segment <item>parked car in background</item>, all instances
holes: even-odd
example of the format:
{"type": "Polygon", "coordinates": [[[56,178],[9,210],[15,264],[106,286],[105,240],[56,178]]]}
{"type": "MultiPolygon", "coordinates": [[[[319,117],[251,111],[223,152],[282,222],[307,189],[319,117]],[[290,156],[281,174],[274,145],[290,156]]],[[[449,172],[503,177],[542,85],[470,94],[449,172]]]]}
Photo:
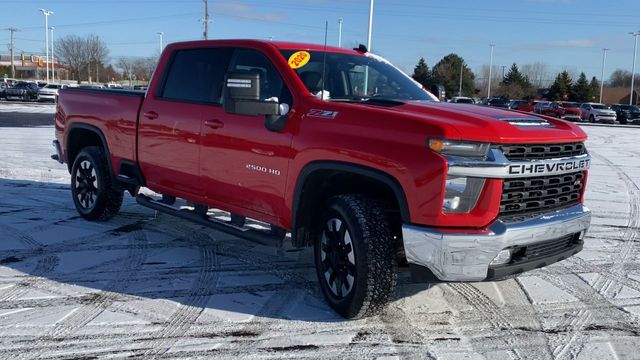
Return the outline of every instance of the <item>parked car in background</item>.
{"type": "Polygon", "coordinates": [[[7,89],[6,94],[7,100],[15,99],[25,101],[37,101],[39,98],[39,88],[37,84],[33,82],[27,82],[21,81],[14,86],[7,89]]]}
{"type": "Polygon", "coordinates": [[[573,102],[552,102],[549,107],[543,114],[555,117],[566,120],[577,121],[581,121],[581,117],[580,104],[573,102]]]}
{"type": "Polygon", "coordinates": [[[534,112],[538,114],[545,114],[549,108],[550,106],[550,102],[546,101],[541,101],[534,104],[534,112]]]}
{"type": "Polygon", "coordinates": [[[534,100],[526,101],[522,100],[522,102],[518,99],[518,103],[514,105],[513,104],[511,109],[520,111],[529,112],[533,113],[535,109],[535,105],[539,102],[534,100]]]}
{"type": "Polygon", "coordinates": [[[615,104],[611,106],[611,110],[616,112],[617,119],[621,124],[625,124],[636,121],[640,121],[640,108],[637,106],[621,104],[615,104]]]}
{"type": "Polygon", "coordinates": [[[133,88],[133,90],[140,91],[146,91],[148,87],[147,85],[134,85],[133,88]]]}
{"type": "MultiPolygon", "coordinates": [[[[474,104],[475,102],[472,98],[466,97],[454,97],[448,102],[455,103],[459,103],[474,104]]],[[[135,87],[134,88],[135,90],[135,87]]]]}
{"type": "Polygon", "coordinates": [[[484,99],[482,103],[483,105],[495,107],[507,108],[508,106],[509,100],[502,98],[491,98],[489,99],[484,99]]]}
{"type": "Polygon", "coordinates": [[[511,109],[517,109],[518,107],[519,106],[524,105],[529,103],[529,101],[525,100],[511,100],[507,105],[508,108],[511,109]]]}
{"type": "Polygon", "coordinates": [[[6,91],[9,86],[7,82],[0,80],[0,99],[6,97],[6,91]]]}
{"type": "Polygon", "coordinates": [[[58,94],[58,90],[62,89],[66,87],[66,85],[62,84],[48,84],[41,88],[40,91],[40,100],[43,101],[53,101],[53,102],[57,101],[58,94]]]}
{"type": "Polygon", "coordinates": [[[604,104],[596,103],[585,103],[580,106],[581,114],[581,119],[586,120],[592,123],[597,122],[609,123],[614,124],[617,117],[616,112],[612,110],[604,104]]]}

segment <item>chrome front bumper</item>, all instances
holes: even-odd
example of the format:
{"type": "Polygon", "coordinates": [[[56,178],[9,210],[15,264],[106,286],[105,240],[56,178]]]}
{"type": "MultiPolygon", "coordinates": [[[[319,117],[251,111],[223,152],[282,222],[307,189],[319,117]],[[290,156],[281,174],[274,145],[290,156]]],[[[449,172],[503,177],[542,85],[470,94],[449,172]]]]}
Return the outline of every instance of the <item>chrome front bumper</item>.
{"type": "Polygon", "coordinates": [[[402,230],[406,256],[409,263],[427,267],[439,279],[445,281],[481,281],[486,279],[490,264],[500,251],[506,248],[531,244],[560,238],[567,235],[586,232],[590,225],[591,214],[588,208],[582,205],[576,205],[572,207],[552,212],[524,221],[516,223],[505,223],[500,220],[496,221],[489,226],[487,232],[482,234],[445,232],[430,228],[410,225],[403,225],[402,230]]]}

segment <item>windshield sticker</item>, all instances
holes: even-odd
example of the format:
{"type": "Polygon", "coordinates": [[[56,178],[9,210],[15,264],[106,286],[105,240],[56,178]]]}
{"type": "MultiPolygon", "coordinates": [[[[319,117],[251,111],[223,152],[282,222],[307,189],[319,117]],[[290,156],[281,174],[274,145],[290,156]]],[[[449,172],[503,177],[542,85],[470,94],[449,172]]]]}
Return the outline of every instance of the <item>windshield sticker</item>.
{"type": "Polygon", "coordinates": [[[300,68],[304,66],[309,62],[310,58],[310,53],[306,51],[298,51],[293,54],[289,57],[288,62],[292,69],[296,69],[300,68]]]}

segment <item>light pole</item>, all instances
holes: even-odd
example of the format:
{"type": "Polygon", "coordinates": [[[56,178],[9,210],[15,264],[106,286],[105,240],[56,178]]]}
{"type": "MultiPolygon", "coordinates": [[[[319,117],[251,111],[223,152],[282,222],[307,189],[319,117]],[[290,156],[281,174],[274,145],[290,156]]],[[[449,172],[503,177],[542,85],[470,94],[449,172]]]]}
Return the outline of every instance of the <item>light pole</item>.
{"type": "MultiPolygon", "coordinates": [[[[370,0],[369,16],[368,29],[367,51],[371,53],[372,25],[373,27],[373,16],[374,0],[370,0]]],[[[368,91],[368,67],[369,66],[365,67],[364,89],[364,94],[366,95],[368,91]]]]}
{"type": "Polygon", "coordinates": [[[51,57],[52,75],[52,80],[55,84],[56,79],[55,72],[55,66],[54,47],[54,32],[55,28],[56,27],[52,26],[48,29],[50,29],[50,36],[51,42],[50,40],[51,53],[51,57]]]}
{"type": "Polygon", "coordinates": [[[463,72],[463,67],[464,63],[461,59],[460,71],[459,88],[459,96],[462,96],[462,90],[463,72]]]}
{"type": "Polygon", "coordinates": [[[339,28],[338,43],[338,47],[341,47],[342,39],[342,34],[343,18],[339,18],[338,21],[339,28]]]}
{"type": "Polygon", "coordinates": [[[159,36],[159,48],[161,54],[163,50],[163,38],[164,32],[157,32],[157,33],[159,36]]]}
{"type": "Polygon", "coordinates": [[[604,75],[606,59],[606,52],[611,49],[605,48],[603,48],[603,54],[602,67],[601,76],[600,83],[601,81],[600,88],[600,93],[599,102],[602,103],[603,95],[604,75]]]}
{"type": "Polygon", "coordinates": [[[44,9],[40,8],[42,9],[39,9],[43,14],[45,17],[45,34],[46,56],[46,81],[48,84],[49,80],[49,46],[48,35],[49,31],[48,20],[48,16],[53,15],[53,11],[48,11],[44,9]]]}
{"type": "Polygon", "coordinates": [[[491,97],[491,87],[492,73],[493,59],[493,55],[495,44],[490,44],[490,62],[489,73],[488,82],[487,99],[490,99],[491,97]]]}
{"type": "Polygon", "coordinates": [[[630,100],[629,105],[633,105],[634,80],[635,78],[636,57],[637,54],[638,36],[640,36],[640,31],[636,31],[634,32],[633,32],[628,33],[632,35],[635,37],[634,54],[633,61],[632,74],[631,83],[630,100]]]}
{"type": "Polygon", "coordinates": [[[373,21],[373,16],[374,0],[370,0],[369,18],[368,27],[368,35],[367,48],[370,53],[371,51],[372,31],[373,21]]]}

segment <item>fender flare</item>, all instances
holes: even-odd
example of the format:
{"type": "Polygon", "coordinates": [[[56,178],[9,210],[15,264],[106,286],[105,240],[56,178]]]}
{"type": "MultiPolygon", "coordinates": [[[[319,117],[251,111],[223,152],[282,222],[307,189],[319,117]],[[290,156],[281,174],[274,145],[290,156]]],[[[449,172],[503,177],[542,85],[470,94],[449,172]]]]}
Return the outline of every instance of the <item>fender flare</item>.
{"type": "Polygon", "coordinates": [[[320,160],[309,163],[303,167],[298,176],[294,190],[294,196],[292,210],[292,230],[296,231],[298,219],[298,210],[302,196],[304,186],[310,175],[319,170],[335,170],[359,175],[371,178],[388,186],[393,192],[398,202],[400,211],[401,218],[404,223],[410,223],[410,214],[407,199],[404,190],[396,178],[389,174],[374,168],[352,163],[336,161],[324,161],[320,160]]]}
{"type": "Polygon", "coordinates": [[[73,159],[69,159],[69,140],[75,129],[79,129],[86,130],[95,133],[99,137],[101,141],[105,151],[109,169],[113,179],[115,176],[113,173],[113,169],[111,155],[109,148],[108,143],[102,131],[97,127],[93,125],[82,123],[73,123],[69,125],[69,126],[65,140],[67,163],[70,171],[73,164],[73,159]]]}

